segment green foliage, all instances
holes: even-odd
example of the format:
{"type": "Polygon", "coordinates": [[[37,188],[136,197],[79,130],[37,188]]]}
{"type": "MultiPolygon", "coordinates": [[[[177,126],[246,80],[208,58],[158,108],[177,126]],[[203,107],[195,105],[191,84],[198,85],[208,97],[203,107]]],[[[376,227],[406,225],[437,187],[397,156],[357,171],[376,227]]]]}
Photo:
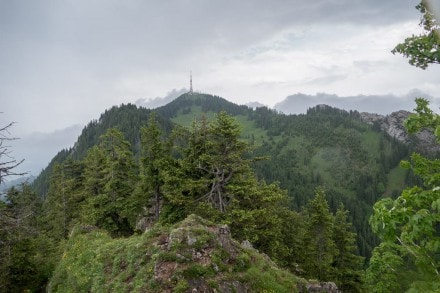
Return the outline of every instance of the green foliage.
{"type": "MultiPolygon", "coordinates": [[[[195,121],[188,140],[188,146],[183,152],[183,157],[180,163],[184,176],[192,179],[191,185],[186,187],[187,190],[177,190],[178,193],[177,198],[183,198],[182,193],[189,193],[185,200],[195,201],[209,204],[214,209],[221,213],[225,213],[234,198],[234,193],[230,191],[242,182],[250,173],[249,163],[244,157],[245,153],[247,149],[247,145],[239,140],[239,127],[232,118],[224,112],[220,112],[214,121],[210,125],[204,118],[198,123],[195,121]]],[[[170,197],[170,202],[174,199],[170,197]]],[[[173,186],[167,190],[174,188],[173,186]]]]}
{"type": "Polygon", "coordinates": [[[392,194],[396,189],[398,193],[405,187],[404,183],[405,173],[395,173],[392,181],[388,182],[386,175],[390,173],[407,154],[407,148],[392,138],[361,122],[357,112],[348,112],[329,107],[316,107],[308,110],[307,115],[296,115],[282,116],[269,110],[259,109],[252,114],[257,124],[266,127],[269,139],[254,151],[255,156],[270,156],[269,160],[255,162],[253,166],[258,178],[263,178],[268,182],[279,182],[281,188],[286,189],[292,199],[291,204],[292,208],[299,210],[312,198],[314,188],[319,185],[325,186],[330,208],[335,213],[341,201],[350,212],[349,220],[353,225],[357,233],[357,240],[359,251],[363,256],[369,257],[372,249],[379,242],[368,223],[368,219],[372,211],[372,206],[384,193],[392,194]]]}
{"type": "Polygon", "coordinates": [[[332,265],[335,269],[332,279],[337,283],[338,289],[344,292],[362,292],[362,281],[363,265],[364,259],[357,254],[356,239],[356,235],[352,230],[352,224],[348,220],[348,211],[344,209],[342,203],[334,216],[333,227],[333,238],[337,251],[332,265]]]}
{"type": "MultiPolygon", "coordinates": [[[[374,213],[370,221],[374,230],[381,238],[383,242],[380,246],[375,248],[367,273],[367,284],[371,290],[377,292],[400,291],[407,290],[419,292],[432,292],[440,290],[440,260],[439,256],[440,246],[439,226],[440,222],[440,161],[436,158],[431,160],[414,153],[411,157],[411,162],[403,161],[402,167],[409,168],[422,179],[422,186],[405,189],[400,196],[395,199],[384,199],[374,204],[374,213]]],[[[411,37],[406,39],[404,43],[398,45],[393,51],[400,53],[410,58],[410,64],[425,69],[431,64],[440,63],[440,39],[438,23],[431,11],[427,1],[423,0],[417,7],[423,15],[421,24],[426,31],[425,35],[411,37]]],[[[422,98],[416,98],[416,114],[411,115],[405,123],[405,126],[411,134],[425,128],[431,128],[440,142],[440,116],[432,111],[427,100],[422,98]]]]}
{"type": "Polygon", "coordinates": [[[123,138],[123,134],[116,129],[112,128],[102,137],[99,145],[91,150],[86,158],[85,175],[86,173],[85,189],[94,192],[86,195],[86,202],[84,206],[83,219],[89,223],[108,230],[115,235],[128,235],[132,233],[130,222],[131,213],[130,198],[133,192],[137,174],[132,152],[130,150],[130,144],[123,138]]]}
{"type": "Polygon", "coordinates": [[[188,283],[187,280],[183,279],[182,279],[180,280],[179,280],[174,288],[174,292],[178,293],[182,292],[187,292],[190,288],[188,283]]]}
{"type": "MultiPolygon", "coordinates": [[[[358,235],[359,251],[366,256],[376,241],[368,227],[367,219],[373,202],[389,188],[386,175],[406,153],[406,148],[360,121],[357,113],[324,107],[310,109],[307,115],[281,115],[264,107],[253,111],[246,107],[236,106],[211,96],[194,94],[182,96],[168,107],[159,108],[156,115],[133,106],[124,106],[112,108],[96,122],[86,128],[77,146],[66,155],[71,158],[54,168],[50,188],[45,204],[47,215],[44,226],[56,249],[75,223],[84,222],[104,228],[114,236],[126,236],[131,234],[139,217],[146,216],[163,223],[177,223],[193,212],[214,222],[228,224],[232,235],[239,240],[249,240],[255,248],[267,254],[278,264],[300,275],[325,280],[335,280],[340,288],[353,291],[360,291],[360,259],[356,254],[354,233],[348,223],[352,220],[358,235]],[[189,129],[178,127],[169,135],[165,116],[173,114],[177,122],[183,103],[187,112],[195,110],[208,113],[193,121],[189,129]],[[116,125],[118,120],[114,117],[130,120],[133,125],[129,133],[111,129],[91,148],[98,132],[104,133],[104,125],[116,125]],[[326,186],[326,197],[315,203],[311,201],[305,213],[293,211],[306,205],[313,196],[313,188],[321,184],[326,186]],[[213,114],[221,108],[238,115],[236,119],[224,112],[213,114]],[[85,149],[86,141],[89,146],[86,157],[80,157],[80,149],[85,149]],[[342,201],[351,213],[342,210],[335,212],[342,201]],[[245,121],[245,132],[241,132],[239,121],[245,121]],[[135,118],[125,118],[125,111],[135,118]],[[268,155],[270,160],[260,160],[268,155]]],[[[152,251],[151,257],[162,262],[186,263],[191,253],[179,255],[174,251],[157,255],[152,251]]],[[[163,286],[151,277],[147,285],[140,280],[134,281],[133,287],[153,291],[163,286]]],[[[242,273],[250,269],[248,254],[240,254],[234,271],[242,273]]],[[[219,272],[226,272],[229,267],[222,262],[224,252],[212,254],[219,272]]],[[[213,239],[202,233],[191,249],[201,249],[213,239]]],[[[132,274],[124,269],[120,278],[131,278],[132,274]]],[[[399,172],[393,180],[398,183],[405,174],[399,172]]],[[[141,266],[144,272],[154,268],[141,266]]],[[[181,243],[172,248],[181,248],[186,245],[181,243]]],[[[117,265],[110,268],[116,275],[117,265]]],[[[111,287],[119,292],[122,287],[111,287]]],[[[212,274],[210,268],[204,275],[212,274]]],[[[118,264],[124,268],[121,258],[118,264]]],[[[399,189],[399,183],[392,189],[399,189]]]]}
{"type": "Polygon", "coordinates": [[[219,228],[195,216],[191,216],[176,226],[168,227],[155,226],[152,230],[142,235],[134,235],[129,238],[113,239],[103,230],[96,230],[85,232],[81,226],[75,226],[59,264],[52,277],[48,288],[50,292],[163,292],[171,288],[176,292],[185,292],[195,286],[215,288],[221,284],[228,287],[232,290],[239,284],[245,288],[251,288],[253,292],[296,292],[298,283],[305,282],[286,271],[277,268],[265,258],[254,250],[244,250],[240,245],[229,238],[222,238],[229,250],[228,252],[222,248],[214,232],[219,228]],[[212,234],[205,241],[200,238],[200,242],[204,242],[203,249],[196,248],[192,242],[188,242],[188,235],[201,235],[212,234]],[[224,269],[220,271],[216,271],[211,255],[221,255],[223,259],[218,259],[224,269]],[[165,239],[182,244],[169,249],[161,244],[160,239],[165,239]],[[198,259],[192,256],[202,252],[206,249],[210,252],[208,258],[198,259]],[[175,258],[170,258],[171,254],[175,254],[175,258]],[[185,258],[188,251],[192,252],[185,258]],[[212,238],[217,239],[213,243],[212,238]]]}
{"type": "Polygon", "coordinates": [[[404,124],[406,128],[410,133],[414,133],[419,131],[425,128],[429,128],[433,130],[435,136],[437,137],[437,141],[440,142],[440,116],[432,111],[429,107],[429,100],[422,98],[416,98],[416,108],[413,110],[417,113],[410,115],[404,124]]]}
{"type": "Polygon", "coordinates": [[[76,219],[80,217],[79,211],[84,200],[84,195],[79,192],[83,182],[82,171],[83,173],[83,167],[82,163],[68,159],[61,165],[56,163],[52,172],[51,183],[44,203],[45,219],[45,228],[51,237],[58,240],[66,238],[76,219]]]}
{"type": "Polygon", "coordinates": [[[53,246],[50,239],[40,234],[41,232],[39,224],[41,219],[42,207],[41,199],[36,195],[28,185],[24,184],[18,188],[13,188],[7,192],[6,202],[0,202],[0,292],[14,292],[37,291],[43,290],[45,283],[49,277],[53,267],[52,250],[53,246]]]}
{"type": "Polygon", "coordinates": [[[300,251],[289,256],[295,256],[290,265],[290,269],[298,274],[308,278],[317,279],[321,281],[334,281],[337,285],[339,289],[345,292],[362,292],[363,288],[362,280],[363,270],[363,258],[358,255],[356,244],[356,235],[352,230],[351,223],[348,222],[348,212],[341,204],[335,215],[330,212],[323,187],[317,187],[315,196],[307,205],[303,213],[303,223],[298,223],[301,227],[295,235],[296,239],[293,246],[300,251]]]}
{"type": "Polygon", "coordinates": [[[422,14],[422,18],[420,24],[424,29],[425,33],[421,35],[406,38],[404,42],[397,45],[392,51],[392,53],[399,53],[409,58],[409,64],[425,69],[431,64],[440,64],[440,27],[438,22],[430,7],[429,0],[422,0],[416,7],[422,14]]]}
{"type": "MultiPolygon", "coordinates": [[[[405,289],[425,290],[440,287],[440,261],[439,257],[440,243],[439,229],[440,219],[440,159],[429,160],[416,153],[411,156],[411,162],[403,162],[403,167],[410,167],[414,173],[422,178],[424,186],[405,189],[400,196],[393,200],[389,198],[381,200],[374,205],[374,213],[371,219],[371,224],[375,232],[381,237],[384,244],[374,250],[374,257],[371,261],[369,272],[369,285],[376,290],[382,290],[376,283],[380,276],[376,276],[375,272],[382,267],[391,265],[396,268],[390,281],[396,283],[389,286],[397,286],[399,280],[396,271],[406,269],[405,277],[407,281],[405,289]],[[380,259],[380,255],[385,255],[390,258],[390,262],[380,259]],[[390,263],[394,259],[402,261],[390,263]]],[[[427,108],[427,101],[423,99],[417,99],[417,114],[410,117],[406,124],[410,131],[416,131],[424,127],[436,129],[440,126],[440,119],[427,108]]]]}
{"type": "Polygon", "coordinates": [[[330,280],[333,273],[332,264],[337,253],[337,249],[334,241],[333,240],[333,217],[329,210],[324,191],[322,188],[317,188],[315,198],[308,203],[306,210],[306,232],[305,247],[308,247],[304,253],[305,260],[303,262],[304,268],[308,277],[314,277],[320,280],[330,280]]]}
{"type": "Polygon", "coordinates": [[[146,127],[141,128],[141,147],[140,170],[140,179],[138,185],[137,195],[144,206],[154,210],[153,215],[145,215],[152,217],[157,222],[159,219],[160,209],[162,205],[163,197],[163,186],[165,183],[165,177],[164,173],[170,166],[171,162],[170,147],[168,143],[163,141],[163,136],[156,119],[156,115],[153,113],[150,117],[146,127]]]}
{"type": "Polygon", "coordinates": [[[292,275],[286,271],[276,268],[272,268],[262,256],[251,253],[250,257],[252,260],[249,266],[243,273],[242,279],[245,280],[251,284],[252,291],[257,292],[297,292],[300,284],[305,282],[299,278],[292,275]]]}
{"type": "MultiPolygon", "coordinates": [[[[411,157],[411,162],[403,161],[401,167],[410,168],[422,179],[422,186],[405,189],[400,196],[394,200],[388,199],[381,200],[375,204],[371,224],[375,232],[379,234],[383,241],[382,245],[375,249],[367,274],[367,283],[372,290],[383,293],[387,284],[383,282],[379,274],[390,266],[394,269],[389,273],[389,286],[405,290],[425,292],[437,292],[440,288],[440,259],[439,255],[440,247],[439,227],[440,223],[440,160],[436,158],[431,160],[414,153],[411,157]],[[402,278],[405,282],[401,283],[402,278]]],[[[423,36],[407,38],[403,44],[399,44],[394,50],[410,58],[410,64],[425,69],[431,64],[439,63],[440,57],[440,44],[439,25],[431,11],[427,1],[423,0],[416,8],[424,15],[421,22],[426,32],[423,36]]],[[[430,128],[440,142],[440,116],[432,111],[427,100],[422,98],[416,98],[415,114],[411,115],[405,123],[406,128],[412,133],[419,131],[424,128],[430,128]]]]}
{"type": "Polygon", "coordinates": [[[403,280],[406,280],[401,278],[404,273],[402,270],[404,261],[400,251],[400,246],[393,244],[394,243],[383,242],[377,247],[375,249],[368,268],[366,276],[366,283],[369,285],[368,288],[370,292],[384,293],[389,292],[404,292],[403,280]]]}
{"type": "MultiPolygon", "coordinates": [[[[396,172],[387,181],[387,175],[407,153],[406,147],[361,121],[357,112],[348,112],[328,107],[311,108],[306,115],[283,115],[264,107],[253,110],[245,106],[239,106],[215,96],[194,93],[183,95],[167,105],[156,109],[155,124],[160,130],[160,142],[165,151],[165,157],[171,155],[172,159],[158,160],[154,164],[159,171],[158,181],[146,173],[147,168],[142,164],[151,164],[145,157],[147,144],[141,140],[149,131],[140,129],[148,123],[152,111],[129,104],[111,108],[85,127],[74,148],[60,152],[36,180],[34,185],[42,196],[47,194],[49,179],[55,162],[62,163],[68,157],[83,162],[88,151],[99,142],[99,137],[112,127],[120,129],[139,163],[141,180],[135,184],[137,194],[129,200],[132,211],[129,221],[132,227],[138,215],[155,215],[155,203],[149,200],[155,193],[148,182],[167,182],[157,194],[164,193],[160,212],[162,218],[169,218],[168,222],[176,222],[192,212],[210,214],[218,219],[222,217],[217,209],[202,201],[188,201],[188,198],[196,198],[208,193],[210,176],[201,176],[201,170],[194,171],[198,163],[198,156],[205,146],[206,160],[211,156],[207,150],[210,142],[193,141],[193,148],[201,147],[192,154],[192,165],[184,164],[183,157],[191,155],[183,153],[190,143],[191,121],[198,117],[196,126],[200,127],[205,115],[205,124],[209,125],[221,109],[234,116],[242,130],[237,141],[246,142],[252,147],[254,156],[271,159],[250,161],[257,178],[270,184],[275,183],[287,191],[289,198],[286,206],[299,211],[313,196],[313,190],[318,185],[326,186],[330,208],[334,213],[341,201],[350,212],[349,216],[358,234],[357,240],[360,253],[368,257],[372,248],[378,241],[372,232],[368,222],[373,203],[384,194],[388,196],[400,192],[404,187],[405,172],[396,172]],[[190,127],[189,131],[173,125],[171,120],[190,127]],[[182,195],[184,191],[198,190],[198,193],[182,195]],[[174,203],[168,206],[165,192],[174,203]],[[162,163],[168,166],[157,168],[162,163]],[[176,131],[170,136],[172,127],[176,131]],[[174,145],[170,153],[167,148],[174,145]]],[[[96,192],[89,187],[101,188],[97,179],[96,184],[87,183],[83,196],[96,192]]],[[[83,178],[90,178],[93,162],[89,159],[87,175],[83,174],[83,178]]],[[[97,175],[103,166],[97,159],[95,169],[97,175]]],[[[248,161],[251,156],[247,151],[242,158],[248,161]]],[[[192,138],[202,137],[200,132],[192,138]]]]}
{"type": "MultiPolygon", "coordinates": [[[[249,149],[248,144],[240,140],[240,133],[239,126],[232,117],[221,111],[211,123],[202,117],[201,121],[195,121],[191,130],[182,134],[186,136],[188,143],[181,150],[181,156],[175,169],[169,170],[164,189],[168,208],[174,215],[176,210],[182,209],[181,215],[195,213],[210,220],[230,224],[232,235],[239,240],[250,240],[255,247],[281,262],[288,257],[292,250],[291,243],[284,242],[283,238],[286,231],[283,223],[289,213],[294,213],[286,209],[288,199],[287,194],[275,184],[267,184],[257,180],[250,167],[251,161],[246,157],[249,149]]],[[[162,218],[164,222],[171,220],[166,213],[162,218]]]]}

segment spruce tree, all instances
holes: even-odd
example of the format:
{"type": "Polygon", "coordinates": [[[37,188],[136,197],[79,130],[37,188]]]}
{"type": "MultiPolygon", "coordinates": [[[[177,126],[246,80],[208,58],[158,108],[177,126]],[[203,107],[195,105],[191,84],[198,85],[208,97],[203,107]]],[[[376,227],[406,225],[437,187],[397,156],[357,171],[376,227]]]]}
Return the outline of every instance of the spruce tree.
{"type": "Polygon", "coordinates": [[[163,187],[165,183],[165,172],[169,169],[171,159],[169,143],[164,139],[163,134],[157,122],[155,113],[152,113],[146,127],[141,128],[141,147],[140,170],[140,179],[138,185],[138,190],[136,191],[138,198],[138,204],[147,208],[153,210],[152,215],[154,221],[158,222],[163,202],[163,187]]]}
{"type": "Polygon", "coordinates": [[[325,195],[324,188],[318,187],[315,192],[315,197],[308,203],[305,211],[306,229],[304,256],[302,263],[306,276],[312,278],[316,278],[319,280],[326,281],[331,280],[334,272],[332,265],[337,254],[337,248],[333,239],[333,216],[329,210],[329,207],[325,195]]]}
{"type": "Polygon", "coordinates": [[[83,166],[81,162],[75,161],[69,158],[67,161],[62,164],[55,164],[53,169],[48,192],[44,203],[45,215],[45,224],[47,232],[55,239],[61,240],[59,239],[67,238],[74,221],[79,219],[80,215],[81,205],[83,203],[82,184],[82,178],[83,166]]]}
{"type": "Polygon", "coordinates": [[[133,155],[130,149],[130,145],[124,138],[122,133],[114,128],[110,128],[101,138],[101,140],[97,147],[90,150],[85,161],[85,188],[87,199],[87,205],[85,206],[84,215],[86,220],[91,223],[107,230],[116,236],[128,235],[132,233],[133,220],[136,216],[130,205],[136,179],[136,167],[133,155]]]}
{"type": "Polygon", "coordinates": [[[204,118],[194,122],[189,132],[181,132],[185,139],[181,156],[177,161],[177,168],[172,168],[166,175],[165,194],[170,205],[168,215],[173,215],[176,221],[176,210],[180,219],[186,215],[194,213],[212,221],[230,224],[232,236],[240,241],[245,240],[251,241],[254,247],[263,251],[281,262],[291,254],[290,243],[283,241],[289,239],[282,234],[287,231],[283,222],[291,213],[285,208],[289,205],[286,192],[280,189],[278,185],[258,181],[250,165],[252,160],[248,158],[249,145],[240,139],[240,131],[239,126],[233,118],[224,112],[220,112],[211,124],[204,118]]]}
{"type": "Polygon", "coordinates": [[[362,289],[362,272],[363,258],[356,253],[357,249],[356,244],[356,234],[352,230],[352,225],[348,220],[348,211],[344,209],[344,207],[341,203],[334,217],[333,234],[333,239],[337,249],[337,254],[332,265],[334,268],[334,280],[338,286],[338,288],[344,292],[360,292],[362,289]]]}
{"type": "Polygon", "coordinates": [[[208,123],[205,118],[194,122],[191,131],[187,133],[186,145],[181,153],[182,157],[177,162],[177,169],[169,172],[166,187],[168,200],[173,204],[182,208],[187,213],[201,213],[201,215],[217,219],[224,218],[221,214],[225,213],[235,198],[234,189],[247,184],[243,183],[253,175],[249,166],[249,161],[245,157],[247,149],[247,144],[239,140],[240,129],[234,119],[224,112],[220,112],[212,123],[208,123]]]}

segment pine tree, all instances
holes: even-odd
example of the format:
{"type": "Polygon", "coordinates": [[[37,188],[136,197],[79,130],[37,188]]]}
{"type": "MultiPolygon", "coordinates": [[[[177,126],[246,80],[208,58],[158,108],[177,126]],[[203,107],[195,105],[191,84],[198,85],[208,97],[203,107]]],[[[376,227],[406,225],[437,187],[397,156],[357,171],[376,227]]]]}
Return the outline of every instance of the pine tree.
{"type": "Polygon", "coordinates": [[[234,196],[230,191],[239,181],[244,179],[250,172],[249,163],[244,157],[247,150],[247,144],[239,140],[240,130],[238,124],[225,112],[220,112],[206,131],[206,125],[202,122],[199,135],[199,142],[204,146],[197,151],[204,150],[204,152],[199,154],[198,158],[194,157],[188,157],[196,161],[191,162],[203,175],[201,179],[204,181],[205,185],[197,200],[209,204],[222,214],[226,211],[234,196]]]}
{"type": "Polygon", "coordinates": [[[335,270],[333,279],[338,286],[338,288],[344,292],[360,292],[362,289],[362,272],[363,258],[356,254],[357,247],[356,246],[356,234],[352,230],[352,224],[348,220],[348,211],[344,209],[344,207],[341,203],[334,217],[333,234],[333,240],[337,249],[337,254],[332,265],[335,270]]]}
{"type": "Polygon", "coordinates": [[[302,261],[302,265],[305,271],[307,277],[314,278],[321,280],[330,280],[334,272],[332,265],[337,254],[337,248],[333,239],[333,216],[329,210],[328,204],[325,197],[324,188],[318,187],[315,192],[315,196],[307,205],[305,212],[306,227],[304,259],[302,261]]]}
{"type": "Polygon", "coordinates": [[[50,182],[50,186],[44,203],[45,215],[45,221],[46,229],[51,236],[52,237],[59,240],[67,237],[73,225],[74,221],[79,219],[80,215],[79,212],[84,199],[82,193],[82,178],[83,166],[81,162],[77,162],[69,158],[64,164],[55,164],[52,172],[52,176],[50,182]]]}
{"type": "Polygon", "coordinates": [[[86,198],[90,197],[97,196],[103,193],[105,183],[104,179],[106,166],[106,158],[104,153],[98,146],[94,146],[88,151],[86,156],[83,161],[85,166],[84,171],[84,185],[83,190],[86,198]]]}
{"type": "Polygon", "coordinates": [[[292,212],[287,209],[288,204],[287,193],[275,184],[267,184],[264,182],[257,182],[255,176],[251,175],[242,179],[239,184],[231,186],[230,192],[234,195],[228,209],[224,214],[224,221],[230,225],[232,236],[239,241],[248,240],[252,243],[254,247],[267,254],[272,258],[282,264],[288,265],[285,261],[296,247],[284,233],[295,233],[300,231],[296,229],[288,229],[285,222],[293,217],[292,212]]]}
{"type": "Polygon", "coordinates": [[[181,151],[182,156],[177,162],[177,169],[169,172],[166,187],[169,202],[182,208],[186,214],[194,212],[215,219],[225,218],[221,214],[225,213],[234,199],[233,190],[253,175],[250,168],[248,160],[244,158],[247,150],[247,144],[239,140],[240,129],[234,119],[224,112],[220,112],[212,123],[208,123],[205,118],[194,122],[191,131],[182,135],[186,135],[186,147],[181,151]]]}
{"type": "Polygon", "coordinates": [[[118,236],[132,234],[132,223],[137,215],[132,211],[131,198],[136,180],[136,167],[130,145],[124,138],[122,133],[114,128],[110,128],[102,137],[98,146],[90,150],[85,160],[85,188],[87,200],[87,204],[84,210],[84,218],[90,223],[106,229],[114,235],[118,236]]]}
{"type": "Polygon", "coordinates": [[[181,133],[184,138],[183,149],[180,157],[177,161],[177,168],[172,168],[166,175],[165,194],[170,205],[168,215],[173,215],[175,220],[178,213],[177,220],[186,215],[194,213],[212,221],[230,224],[232,236],[239,240],[250,240],[254,247],[263,251],[281,262],[288,258],[291,252],[291,243],[287,243],[288,237],[282,232],[288,232],[283,221],[293,215],[288,211],[287,193],[275,184],[268,184],[258,181],[250,166],[252,160],[247,158],[249,148],[247,144],[240,140],[240,129],[235,120],[224,112],[220,112],[211,124],[203,116],[201,120],[194,122],[190,131],[181,133]]]}
{"type": "Polygon", "coordinates": [[[147,126],[141,129],[141,138],[140,179],[137,191],[140,205],[150,208],[151,206],[153,209],[153,217],[154,221],[158,221],[162,204],[163,204],[163,187],[165,183],[165,172],[169,169],[171,159],[169,143],[164,140],[162,131],[160,129],[154,112],[150,116],[147,126]]]}

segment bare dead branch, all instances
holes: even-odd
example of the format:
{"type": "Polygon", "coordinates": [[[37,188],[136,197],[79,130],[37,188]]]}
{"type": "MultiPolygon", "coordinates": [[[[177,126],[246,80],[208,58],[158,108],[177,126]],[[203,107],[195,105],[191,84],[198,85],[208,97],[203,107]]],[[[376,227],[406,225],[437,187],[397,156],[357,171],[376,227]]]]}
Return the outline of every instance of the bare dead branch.
{"type": "Polygon", "coordinates": [[[12,151],[10,150],[10,146],[4,144],[5,141],[9,141],[19,139],[10,136],[9,128],[13,126],[16,122],[12,122],[0,128],[0,184],[4,182],[5,178],[9,176],[21,176],[26,175],[26,172],[15,172],[14,169],[23,163],[24,159],[20,160],[16,160],[13,156],[10,155],[12,151]]]}

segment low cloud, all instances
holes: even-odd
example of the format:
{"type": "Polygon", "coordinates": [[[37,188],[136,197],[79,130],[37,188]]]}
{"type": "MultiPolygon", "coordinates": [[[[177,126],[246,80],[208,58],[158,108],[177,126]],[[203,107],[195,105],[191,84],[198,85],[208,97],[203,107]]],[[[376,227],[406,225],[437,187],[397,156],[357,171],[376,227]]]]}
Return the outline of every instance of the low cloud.
{"type": "Polygon", "coordinates": [[[20,139],[11,142],[12,155],[18,160],[24,159],[24,162],[18,167],[16,171],[21,172],[27,172],[31,175],[37,176],[43,168],[45,168],[53,157],[61,150],[72,147],[80,134],[83,126],[79,125],[74,125],[64,129],[60,129],[49,133],[33,132],[20,138],[20,139]]]}
{"type": "Polygon", "coordinates": [[[418,90],[414,90],[405,95],[398,96],[392,94],[376,95],[341,96],[324,93],[318,93],[314,95],[299,93],[289,96],[285,99],[274,106],[275,109],[286,114],[295,114],[306,113],[307,109],[315,106],[319,104],[324,104],[346,110],[355,110],[361,112],[365,112],[376,113],[386,115],[399,110],[403,110],[412,111],[415,106],[415,98],[420,97],[424,97],[431,101],[431,108],[438,109],[440,102],[440,98],[435,98],[418,90]]]}
{"type": "Polygon", "coordinates": [[[136,100],[135,104],[138,106],[145,107],[145,108],[154,109],[167,104],[177,98],[183,94],[188,92],[188,90],[184,88],[183,88],[179,90],[174,89],[171,91],[167,93],[165,97],[148,98],[143,98],[136,100]]]}

